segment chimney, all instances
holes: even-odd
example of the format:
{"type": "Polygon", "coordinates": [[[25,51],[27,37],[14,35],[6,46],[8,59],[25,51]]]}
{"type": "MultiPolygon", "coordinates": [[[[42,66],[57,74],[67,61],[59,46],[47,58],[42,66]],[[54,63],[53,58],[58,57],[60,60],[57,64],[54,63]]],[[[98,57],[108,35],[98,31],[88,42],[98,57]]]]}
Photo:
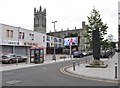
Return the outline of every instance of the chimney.
{"type": "Polygon", "coordinates": [[[76,31],[76,27],[75,25],[75,29],[76,31]]]}
{"type": "Polygon", "coordinates": [[[82,21],[82,29],[86,28],[85,27],[85,21],[82,21]]]}

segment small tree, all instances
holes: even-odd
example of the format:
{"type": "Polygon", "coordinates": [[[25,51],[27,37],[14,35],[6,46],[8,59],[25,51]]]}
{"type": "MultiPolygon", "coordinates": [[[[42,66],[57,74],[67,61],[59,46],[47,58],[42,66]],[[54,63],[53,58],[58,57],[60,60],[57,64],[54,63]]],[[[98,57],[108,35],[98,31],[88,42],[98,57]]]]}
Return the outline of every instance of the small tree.
{"type": "MultiPolygon", "coordinates": [[[[92,48],[93,50],[93,55],[94,59],[90,64],[90,66],[95,67],[99,67],[97,66],[101,67],[103,67],[101,66],[105,63],[104,62],[100,60],[100,45],[104,39],[104,37],[107,33],[107,30],[106,29],[108,28],[107,24],[103,24],[102,19],[100,16],[99,11],[98,11],[94,8],[92,12],[90,13],[90,17],[88,17],[88,25],[86,27],[87,31],[86,29],[86,35],[85,35],[87,38],[89,42],[91,50],[92,48]],[[95,36],[96,34],[96,38],[95,36]]],[[[107,66],[106,64],[105,67],[107,66]]]]}
{"type": "Polygon", "coordinates": [[[86,17],[88,18],[88,25],[86,25],[86,34],[85,35],[88,40],[88,44],[89,42],[91,49],[92,47],[92,31],[98,29],[99,29],[100,37],[100,41],[101,43],[104,39],[104,37],[107,33],[107,30],[106,29],[108,28],[107,24],[103,24],[102,19],[100,16],[99,11],[98,11],[94,8],[92,12],[90,13],[90,17],[86,17]]]}

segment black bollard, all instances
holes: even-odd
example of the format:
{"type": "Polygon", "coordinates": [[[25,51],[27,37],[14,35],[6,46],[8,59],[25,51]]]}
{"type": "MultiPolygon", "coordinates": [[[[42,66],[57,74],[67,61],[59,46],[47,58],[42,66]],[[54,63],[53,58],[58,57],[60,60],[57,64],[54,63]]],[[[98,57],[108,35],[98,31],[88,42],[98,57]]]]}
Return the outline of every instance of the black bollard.
{"type": "Polygon", "coordinates": [[[73,60],[73,71],[75,71],[75,60],[73,60]]]}
{"type": "Polygon", "coordinates": [[[16,65],[18,65],[18,57],[16,60],[16,65]]]}
{"type": "Polygon", "coordinates": [[[27,65],[27,59],[25,60],[26,62],[27,65]]]}
{"type": "Polygon", "coordinates": [[[79,58],[78,59],[78,67],[80,65],[79,58]]]}
{"type": "Polygon", "coordinates": [[[117,78],[117,63],[115,63],[115,78],[117,78]]]}
{"type": "Polygon", "coordinates": [[[85,55],[86,62],[87,64],[87,57],[85,55]]]}

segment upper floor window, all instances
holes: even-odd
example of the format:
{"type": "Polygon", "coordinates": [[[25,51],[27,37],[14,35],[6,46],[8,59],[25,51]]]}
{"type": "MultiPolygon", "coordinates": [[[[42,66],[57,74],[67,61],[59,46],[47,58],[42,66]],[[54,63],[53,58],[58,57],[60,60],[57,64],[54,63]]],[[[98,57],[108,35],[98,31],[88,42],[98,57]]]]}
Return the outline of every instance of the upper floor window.
{"type": "Polygon", "coordinates": [[[24,39],[25,35],[25,33],[23,31],[22,39],[24,39]]]}
{"type": "Polygon", "coordinates": [[[7,28],[6,33],[6,37],[11,38],[13,38],[13,30],[8,30],[7,28]]]}
{"type": "Polygon", "coordinates": [[[19,39],[24,39],[25,35],[25,33],[23,32],[19,32],[19,39]]]}
{"type": "Polygon", "coordinates": [[[62,39],[59,39],[59,42],[62,42],[62,39]]]}
{"type": "Polygon", "coordinates": [[[45,42],[45,36],[43,36],[43,42],[45,42]]]}
{"type": "Polygon", "coordinates": [[[6,37],[9,37],[9,30],[6,30],[6,37]]]}
{"type": "Polygon", "coordinates": [[[51,41],[53,39],[52,35],[51,37],[51,41]]]}
{"type": "Polygon", "coordinates": [[[57,42],[57,38],[54,38],[54,42],[57,42]]]}
{"type": "Polygon", "coordinates": [[[10,35],[11,38],[13,38],[13,30],[11,30],[10,35]]]}
{"type": "Polygon", "coordinates": [[[47,36],[47,41],[50,41],[50,36],[47,36]]]}
{"type": "Polygon", "coordinates": [[[33,40],[34,40],[34,34],[28,34],[30,35],[30,39],[33,40]]]}

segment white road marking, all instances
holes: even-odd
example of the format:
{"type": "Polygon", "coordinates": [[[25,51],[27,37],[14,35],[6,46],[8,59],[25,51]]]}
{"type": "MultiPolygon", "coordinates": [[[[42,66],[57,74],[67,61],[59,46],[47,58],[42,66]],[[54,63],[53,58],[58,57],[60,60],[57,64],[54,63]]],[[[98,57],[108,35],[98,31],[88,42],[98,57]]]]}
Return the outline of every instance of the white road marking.
{"type": "Polygon", "coordinates": [[[5,83],[12,85],[20,82],[22,81],[16,80],[12,80],[5,83]]]}

